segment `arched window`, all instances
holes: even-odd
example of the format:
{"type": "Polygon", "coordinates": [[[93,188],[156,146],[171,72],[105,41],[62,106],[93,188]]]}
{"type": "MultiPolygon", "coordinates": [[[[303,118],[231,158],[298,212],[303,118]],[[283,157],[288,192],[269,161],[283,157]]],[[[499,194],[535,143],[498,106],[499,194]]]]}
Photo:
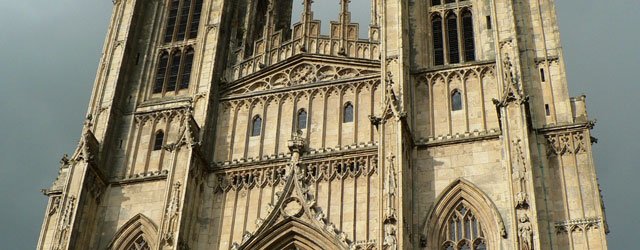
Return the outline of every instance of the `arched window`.
{"type": "Polygon", "coordinates": [[[165,81],[169,56],[167,52],[162,52],[159,59],[158,66],[156,72],[156,76],[154,85],[153,89],[153,93],[159,93],[163,92],[164,83],[165,81]]]}
{"type": "Polygon", "coordinates": [[[146,240],[144,239],[143,235],[140,235],[124,249],[129,250],[150,250],[150,247],[146,240]]]}
{"type": "Polygon", "coordinates": [[[432,19],[432,29],[433,35],[432,33],[434,52],[434,65],[444,65],[444,45],[443,38],[442,19],[439,15],[435,15],[432,19]]]}
{"type": "MultiPolygon", "coordinates": [[[[462,1],[450,0],[432,0],[431,6],[441,5],[429,9],[431,21],[432,42],[433,50],[433,65],[436,66],[448,64],[456,64],[462,62],[471,62],[476,61],[474,29],[473,25],[474,23],[472,8],[467,0],[462,1]]],[[[490,17],[487,16],[487,22],[490,22],[490,17]]]]}
{"type": "Polygon", "coordinates": [[[188,88],[191,76],[192,66],[193,64],[194,52],[192,48],[188,48],[184,56],[183,63],[181,67],[181,73],[179,89],[184,89],[188,88]]]}
{"type": "Polygon", "coordinates": [[[473,20],[471,11],[464,9],[462,16],[462,32],[464,44],[464,49],[465,61],[469,62],[471,61],[475,61],[475,43],[474,39],[473,20]]]}
{"type": "Polygon", "coordinates": [[[463,202],[459,202],[459,203],[449,217],[443,229],[443,242],[441,242],[441,249],[446,250],[487,250],[486,242],[482,226],[473,213],[463,202]]]}
{"type": "Polygon", "coordinates": [[[451,97],[451,107],[452,111],[455,111],[462,110],[462,96],[459,90],[456,89],[452,92],[451,97]]]}
{"type": "Polygon", "coordinates": [[[166,91],[175,91],[176,89],[176,85],[180,67],[181,54],[179,50],[177,50],[172,53],[171,60],[169,68],[169,73],[167,81],[166,91]]]}
{"type": "Polygon", "coordinates": [[[160,131],[157,131],[154,137],[154,143],[153,150],[161,150],[164,144],[164,133],[162,130],[158,130],[160,131]]]}
{"type": "Polygon", "coordinates": [[[459,63],[460,61],[459,45],[458,34],[458,25],[457,16],[453,13],[449,13],[446,18],[447,29],[448,49],[448,55],[449,63],[459,63]]]}
{"type": "Polygon", "coordinates": [[[349,102],[348,102],[344,105],[343,116],[343,123],[348,123],[353,122],[354,116],[353,111],[354,113],[354,108],[352,104],[349,102]]]}
{"type": "Polygon", "coordinates": [[[175,49],[170,54],[166,51],[162,51],[158,64],[156,72],[156,76],[152,94],[172,92],[177,90],[188,89],[190,81],[194,57],[194,51],[192,47],[188,47],[183,50],[175,49]]]}
{"type": "Polygon", "coordinates": [[[252,123],[251,132],[251,136],[260,136],[261,132],[262,122],[262,118],[259,116],[255,116],[253,119],[252,123]]]}
{"type": "Polygon", "coordinates": [[[194,6],[194,10],[192,14],[192,18],[191,20],[189,38],[196,38],[198,33],[199,25],[201,17],[202,6],[203,4],[203,0],[195,0],[194,6]]]}
{"type": "Polygon", "coordinates": [[[167,43],[172,41],[176,24],[178,13],[180,2],[180,0],[171,0],[171,2],[169,8],[169,12],[166,25],[164,42],[167,43]]]}
{"type": "Polygon", "coordinates": [[[307,113],[304,109],[300,109],[298,112],[297,117],[297,128],[300,129],[306,129],[307,127],[307,113]]]}
{"type": "Polygon", "coordinates": [[[186,39],[191,39],[197,37],[198,26],[201,18],[202,0],[171,0],[169,6],[167,21],[165,31],[164,42],[169,43],[175,41],[182,41],[186,39]]]}

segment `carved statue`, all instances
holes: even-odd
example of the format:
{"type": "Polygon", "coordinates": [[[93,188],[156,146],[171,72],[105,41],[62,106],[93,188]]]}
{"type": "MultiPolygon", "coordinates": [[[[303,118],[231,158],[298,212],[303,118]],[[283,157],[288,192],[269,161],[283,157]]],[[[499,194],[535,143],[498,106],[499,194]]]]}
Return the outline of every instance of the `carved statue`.
{"type": "Polygon", "coordinates": [[[385,235],[384,242],[383,242],[386,247],[387,250],[396,250],[397,248],[397,241],[395,225],[391,224],[387,224],[386,226],[385,224],[385,235]]]}
{"type": "Polygon", "coordinates": [[[522,213],[519,218],[518,221],[519,221],[518,228],[518,235],[520,243],[520,249],[523,250],[532,250],[532,238],[533,234],[532,227],[530,220],[526,213],[522,213]]]}

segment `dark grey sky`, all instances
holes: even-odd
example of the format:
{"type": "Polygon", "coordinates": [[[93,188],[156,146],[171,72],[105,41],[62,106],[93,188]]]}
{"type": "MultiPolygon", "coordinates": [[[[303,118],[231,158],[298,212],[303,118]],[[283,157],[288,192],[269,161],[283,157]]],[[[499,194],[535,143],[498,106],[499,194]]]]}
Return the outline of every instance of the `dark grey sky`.
{"type": "MultiPolygon", "coordinates": [[[[34,249],[44,213],[46,198],[38,191],[49,186],[57,174],[59,160],[63,153],[72,153],[76,146],[94,78],[112,6],[111,0],[0,0],[2,11],[0,18],[0,118],[0,240],[3,249],[34,249]]],[[[637,113],[640,88],[639,73],[640,67],[640,0],[564,0],[557,3],[571,95],[587,94],[590,116],[599,120],[593,134],[601,140],[595,147],[595,157],[603,190],[611,232],[609,239],[611,249],[636,249],[640,217],[636,212],[640,204],[640,192],[635,184],[640,182],[640,158],[635,155],[639,152],[640,132],[635,128],[640,122],[640,117],[637,113]]]]}

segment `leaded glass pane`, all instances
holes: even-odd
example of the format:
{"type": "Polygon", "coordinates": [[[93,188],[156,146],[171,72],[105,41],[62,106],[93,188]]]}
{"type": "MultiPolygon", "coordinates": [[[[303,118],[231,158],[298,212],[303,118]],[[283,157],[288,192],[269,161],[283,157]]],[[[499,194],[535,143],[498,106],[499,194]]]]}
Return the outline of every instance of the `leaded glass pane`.
{"type": "Polygon", "coordinates": [[[459,45],[458,34],[457,18],[455,14],[449,14],[447,17],[447,31],[448,45],[449,45],[448,49],[449,63],[459,63],[460,61],[459,45]]]}
{"type": "Polygon", "coordinates": [[[182,71],[179,89],[184,89],[188,88],[191,76],[192,66],[193,65],[194,53],[193,49],[189,49],[186,53],[184,58],[182,62],[183,63],[181,71],[182,71]]]}
{"type": "Polygon", "coordinates": [[[172,0],[169,9],[169,14],[167,18],[167,22],[165,31],[165,35],[164,42],[167,43],[172,42],[173,38],[174,31],[176,24],[180,1],[178,0],[172,0]]]}
{"type": "Polygon", "coordinates": [[[434,50],[434,64],[437,65],[443,65],[444,63],[444,45],[442,31],[442,20],[440,16],[435,16],[432,21],[433,42],[434,50]]]}

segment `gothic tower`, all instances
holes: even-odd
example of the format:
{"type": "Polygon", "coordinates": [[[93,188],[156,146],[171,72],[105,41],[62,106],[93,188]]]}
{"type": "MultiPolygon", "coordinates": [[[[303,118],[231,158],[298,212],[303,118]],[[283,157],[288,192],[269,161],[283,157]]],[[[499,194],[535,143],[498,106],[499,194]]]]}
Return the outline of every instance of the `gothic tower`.
{"type": "Polygon", "coordinates": [[[392,249],[606,249],[607,226],[592,155],[592,123],[587,116],[585,97],[569,97],[554,0],[116,0],[79,145],[71,156],[62,158],[58,178],[44,193],[49,199],[37,249],[392,249]],[[313,13],[324,6],[335,6],[332,21],[322,20],[313,13]],[[358,24],[352,14],[363,9],[371,21],[358,24]]]}

